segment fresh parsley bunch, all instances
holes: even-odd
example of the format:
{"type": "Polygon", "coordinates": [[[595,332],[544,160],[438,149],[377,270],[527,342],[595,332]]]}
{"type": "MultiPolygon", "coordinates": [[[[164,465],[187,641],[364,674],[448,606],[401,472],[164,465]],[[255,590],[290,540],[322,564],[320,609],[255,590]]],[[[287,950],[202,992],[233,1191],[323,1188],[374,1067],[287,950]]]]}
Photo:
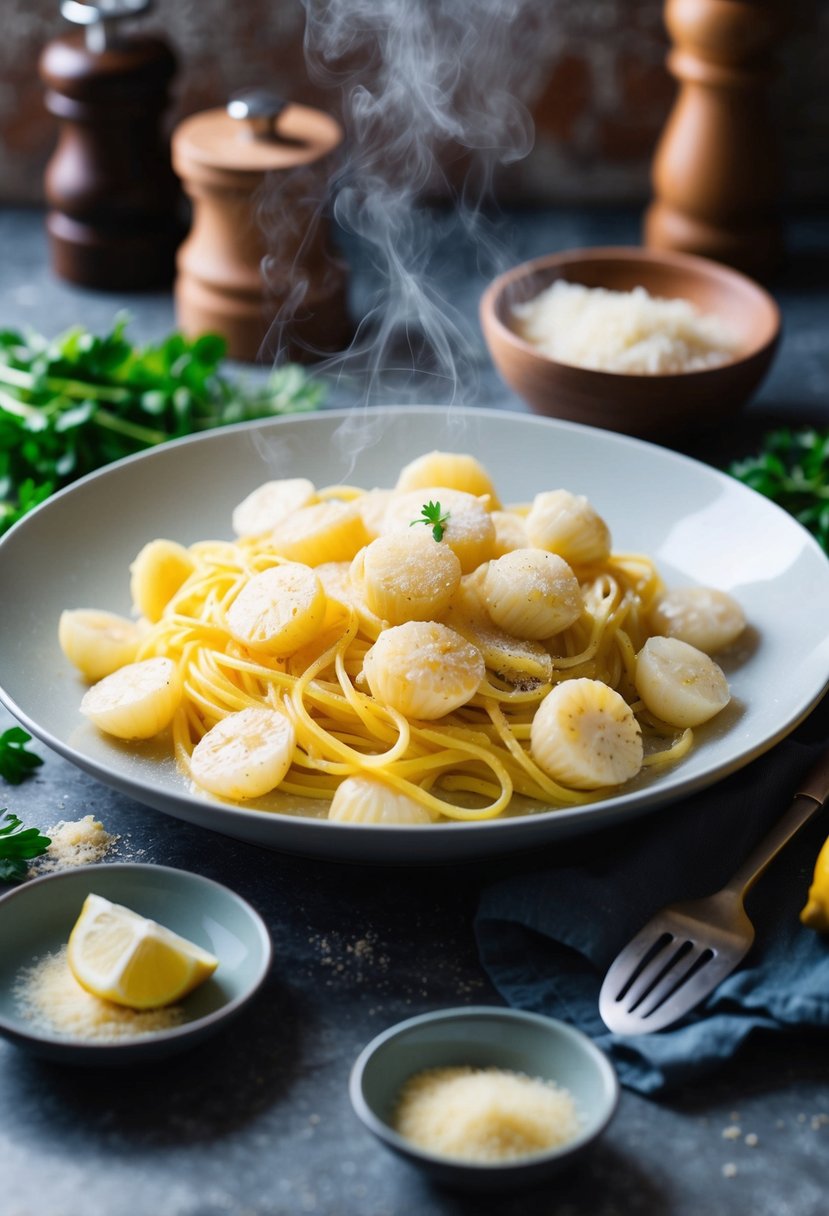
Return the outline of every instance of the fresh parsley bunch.
{"type": "Polygon", "coordinates": [[[7,811],[0,820],[0,882],[18,882],[25,878],[28,871],[28,862],[44,853],[51,842],[50,838],[42,835],[37,828],[24,829],[19,818],[7,811]]]}
{"type": "Polygon", "coordinates": [[[825,551],[829,554],[829,430],[809,427],[796,430],[782,428],[771,431],[764,436],[761,450],[755,455],[730,463],[728,470],[733,476],[784,508],[812,533],[825,551]]]}
{"type": "Polygon", "coordinates": [[[55,491],[77,478],[115,460],[164,441],[232,423],[316,408],[324,389],[295,364],[286,364],[258,384],[229,379],[222,370],[226,347],[222,338],[208,334],[191,342],[175,332],[159,344],[136,348],[126,337],[127,318],[119,316],[110,332],[100,338],[78,326],[53,340],[12,330],[0,330],[0,534],[55,491]]]}
{"type": "Polygon", "coordinates": [[[31,741],[31,737],[22,727],[12,727],[0,734],[0,776],[10,784],[19,784],[43,763],[42,757],[26,750],[26,745],[31,741]]]}

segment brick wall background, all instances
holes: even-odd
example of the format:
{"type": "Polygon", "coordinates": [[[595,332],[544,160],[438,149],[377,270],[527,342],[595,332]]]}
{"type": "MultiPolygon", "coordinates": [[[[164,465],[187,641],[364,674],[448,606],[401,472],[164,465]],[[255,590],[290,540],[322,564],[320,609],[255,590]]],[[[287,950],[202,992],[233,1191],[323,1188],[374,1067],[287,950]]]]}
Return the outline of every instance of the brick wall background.
{"type": "MultiPolygon", "coordinates": [[[[674,85],[663,64],[668,42],[662,19],[662,0],[548,0],[525,72],[534,85],[535,144],[530,155],[499,178],[500,195],[535,202],[640,202],[647,197],[650,157],[674,95],[674,85]]],[[[158,0],[146,27],[164,28],[179,53],[180,67],[170,119],[224,102],[233,91],[254,85],[267,85],[292,98],[337,111],[337,95],[310,83],[301,49],[306,12],[297,0],[158,0]]],[[[55,127],[43,108],[36,61],[45,42],[67,30],[55,0],[0,0],[0,202],[38,203],[43,169],[54,142],[55,127]]],[[[829,6],[825,0],[779,0],[791,24],[778,56],[779,73],[771,94],[784,146],[788,198],[813,205],[829,199],[829,6]]]]}

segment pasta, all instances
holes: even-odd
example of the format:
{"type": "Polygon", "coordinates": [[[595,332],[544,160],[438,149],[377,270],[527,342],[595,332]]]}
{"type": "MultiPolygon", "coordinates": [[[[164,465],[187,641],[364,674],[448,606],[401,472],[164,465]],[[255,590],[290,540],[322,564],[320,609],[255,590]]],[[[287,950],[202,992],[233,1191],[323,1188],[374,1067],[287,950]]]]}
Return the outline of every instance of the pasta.
{"type": "MultiPolygon", "coordinates": [[[[716,663],[679,636],[683,618],[672,606],[659,574],[648,556],[612,552],[609,527],[586,499],[565,489],[542,491],[530,505],[502,508],[489,474],[472,456],[430,452],[405,467],[393,491],[334,485],[317,491],[306,479],[271,482],[252,491],[233,513],[234,541],[202,541],[185,549],[171,541],[151,541],[131,565],[133,594],[146,611],[128,648],[110,647],[113,668],[89,689],[80,707],[101,729],[132,739],[169,727],[177,763],[199,788],[236,802],[255,799],[272,790],[331,806],[330,818],[343,823],[421,824],[492,819],[503,814],[517,795],[547,809],[581,804],[609,794],[644,768],[662,768],[680,760],[693,745],[692,715],[647,645],[655,633],[672,634],[658,655],[680,648],[687,671],[719,672],[714,713],[729,700],[725,679],[716,663]]],[[[59,639],[68,658],[89,654],[92,622],[113,631],[113,614],[79,609],[62,613],[59,639]]],[[[696,597],[692,624],[697,638],[706,634],[699,621],[708,599],[696,597]]],[[[712,601],[721,617],[725,593],[716,592],[712,601]]]]}

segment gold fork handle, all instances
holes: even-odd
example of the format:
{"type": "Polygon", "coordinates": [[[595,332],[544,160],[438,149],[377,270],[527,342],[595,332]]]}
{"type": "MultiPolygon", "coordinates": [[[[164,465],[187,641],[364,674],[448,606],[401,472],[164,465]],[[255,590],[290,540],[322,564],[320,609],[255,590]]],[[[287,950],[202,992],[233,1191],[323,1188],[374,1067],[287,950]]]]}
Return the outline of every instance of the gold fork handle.
{"type": "Polygon", "coordinates": [[[808,820],[824,805],[808,794],[797,794],[786,812],[770,831],[752,851],[727,885],[728,888],[745,896],[770,863],[808,820]]]}
{"type": "Polygon", "coordinates": [[[810,769],[801,783],[788,810],[752,851],[728,883],[725,889],[745,896],[770,863],[800,829],[829,799],[829,749],[826,749],[810,769]]]}
{"type": "Polygon", "coordinates": [[[829,799],[829,750],[827,750],[811,768],[797,791],[798,795],[805,795],[813,798],[821,805],[829,799]]]}

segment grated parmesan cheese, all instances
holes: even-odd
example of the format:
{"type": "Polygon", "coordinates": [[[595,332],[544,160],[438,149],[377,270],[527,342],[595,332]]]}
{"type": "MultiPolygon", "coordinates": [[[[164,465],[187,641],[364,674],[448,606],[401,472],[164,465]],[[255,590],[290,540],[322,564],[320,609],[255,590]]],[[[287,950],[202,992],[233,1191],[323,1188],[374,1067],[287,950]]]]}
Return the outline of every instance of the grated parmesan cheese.
{"type": "Polygon", "coordinates": [[[716,316],[703,314],[688,300],[653,297],[641,286],[630,292],[612,291],[559,280],[530,301],[513,306],[516,333],[544,354],[561,363],[597,370],[630,374],[659,374],[698,371],[719,366],[736,357],[737,340],[726,325],[716,316]]]}
{"type": "Polygon", "coordinates": [[[137,1011],[103,1000],[87,992],[75,979],[68,966],[66,946],[54,954],[47,954],[20,973],[13,992],[21,1015],[35,1029],[76,1039],[115,1042],[151,1034],[177,1026],[183,1021],[183,1009],[179,1006],[137,1011]]]}
{"type": "Polygon", "coordinates": [[[395,1130],[418,1147],[438,1155],[470,1161],[497,1163],[521,1158],[564,1144],[579,1133],[580,1121],[574,1099],[568,1091],[552,1082],[517,1072],[495,1068],[448,1067],[426,1070],[411,1077],[402,1088],[393,1119],[395,1130]]]}
{"type": "Polygon", "coordinates": [[[100,861],[117,841],[118,837],[107,832],[100,821],[95,820],[91,814],[77,821],[60,821],[44,833],[52,840],[44,855],[34,863],[33,872],[39,874],[54,872],[100,861]]]}

